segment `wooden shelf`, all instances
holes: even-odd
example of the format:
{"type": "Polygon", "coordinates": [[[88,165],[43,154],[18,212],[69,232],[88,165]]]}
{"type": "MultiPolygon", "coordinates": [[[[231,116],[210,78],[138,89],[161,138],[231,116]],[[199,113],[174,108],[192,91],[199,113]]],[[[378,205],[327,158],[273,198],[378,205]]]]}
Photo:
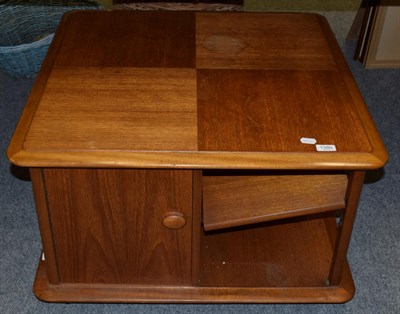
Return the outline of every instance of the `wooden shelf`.
{"type": "Polygon", "coordinates": [[[265,224],[255,228],[241,229],[219,232],[203,233],[201,241],[201,264],[200,286],[242,287],[326,287],[333,253],[332,239],[335,235],[328,232],[336,233],[335,223],[335,219],[332,214],[330,218],[322,218],[296,219],[288,220],[283,223],[274,222],[265,224]],[[327,229],[330,222],[331,230],[327,229]]]}
{"type": "Polygon", "coordinates": [[[206,231],[281,219],[345,208],[345,195],[347,184],[347,176],[343,174],[324,174],[320,175],[255,175],[203,176],[203,224],[206,231]]]}

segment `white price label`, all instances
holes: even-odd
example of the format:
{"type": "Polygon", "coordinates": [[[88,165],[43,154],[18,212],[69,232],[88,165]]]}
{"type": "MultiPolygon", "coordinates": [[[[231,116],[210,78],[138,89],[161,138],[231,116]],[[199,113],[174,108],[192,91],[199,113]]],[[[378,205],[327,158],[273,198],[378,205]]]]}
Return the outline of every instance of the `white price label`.
{"type": "Polygon", "coordinates": [[[316,149],[317,151],[326,152],[330,152],[337,151],[336,148],[336,146],[331,144],[323,144],[319,145],[316,145],[316,149]]]}
{"type": "Polygon", "coordinates": [[[310,138],[302,137],[300,140],[301,143],[306,144],[311,144],[313,145],[317,143],[317,140],[314,138],[310,138]]]}

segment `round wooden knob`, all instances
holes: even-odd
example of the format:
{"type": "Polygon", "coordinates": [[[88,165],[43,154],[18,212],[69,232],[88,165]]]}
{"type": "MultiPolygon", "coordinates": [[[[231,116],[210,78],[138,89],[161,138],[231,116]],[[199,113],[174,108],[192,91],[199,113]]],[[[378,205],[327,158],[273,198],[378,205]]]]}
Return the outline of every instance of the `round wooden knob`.
{"type": "Polygon", "coordinates": [[[186,224],[186,220],[183,214],[179,212],[169,212],[164,216],[163,221],[163,225],[168,228],[170,229],[174,229],[174,230],[182,228],[186,224]]]}

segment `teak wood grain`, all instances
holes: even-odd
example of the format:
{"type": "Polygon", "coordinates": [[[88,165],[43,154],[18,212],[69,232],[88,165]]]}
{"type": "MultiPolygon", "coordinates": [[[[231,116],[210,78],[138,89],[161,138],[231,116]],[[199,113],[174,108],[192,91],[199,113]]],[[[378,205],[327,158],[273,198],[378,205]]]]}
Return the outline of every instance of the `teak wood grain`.
{"type": "Polygon", "coordinates": [[[191,223],[178,230],[172,230],[165,227],[162,222],[165,214],[171,210],[181,212],[187,221],[192,221],[192,172],[171,170],[161,171],[151,170],[105,169],[44,169],[45,187],[57,265],[60,282],[66,283],[153,284],[189,284],[191,280],[191,223]]]}
{"type": "Polygon", "coordinates": [[[50,214],[47,201],[47,197],[46,192],[42,169],[38,168],[31,168],[30,171],[30,177],[32,182],[32,186],[34,194],[40,232],[43,248],[44,253],[43,254],[47,262],[46,272],[47,274],[47,281],[51,284],[59,284],[60,282],[55,251],[55,246],[54,246],[52,229],[50,219],[50,214]]]}
{"type": "Polygon", "coordinates": [[[354,294],[354,285],[348,264],[346,262],[340,286],[326,286],[318,288],[312,287],[215,287],[173,286],[127,285],[104,285],[74,284],[52,285],[48,283],[46,276],[46,263],[40,261],[34,284],[34,290],[38,298],[45,301],[60,302],[109,302],[130,303],[133,299],[137,302],[156,303],[223,303],[305,303],[342,303],[350,300],[354,294]]]}
{"type": "Polygon", "coordinates": [[[315,152],[315,146],[301,143],[300,139],[304,137],[316,139],[318,144],[334,144],[338,152],[370,152],[372,149],[362,125],[358,119],[351,100],[345,87],[341,82],[341,75],[336,72],[294,71],[198,70],[198,91],[199,150],[210,151],[225,151],[299,152],[315,152]]]}
{"type": "Polygon", "coordinates": [[[176,11],[165,14],[161,12],[142,12],[133,16],[132,12],[121,10],[116,12],[90,12],[83,14],[71,14],[66,17],[70,20],[70,25],[65,34],[55,64],[57,66],[94,67],[140,67],[193,68],[195,64],[195,33],[194,12],[182,12],[176,11]]]}
{"type": "Polygon", "coordinates": [[[197,150],[196,87],[196,75],[194,69],[142,68],[91,68],[55,67],[50,76],[24,144],[25,149],[49,151],[77,151],[126,150],[130,151],[141,150],[197,150]]]}
{"type": "Polygon", "coordinates": [[[306,215],[345,208],[345,195],[347,187],[347,178],[346,174],[338,175],[308,175],[272,175],[232,176],[205,176],[203,180],[203,222],[205,230],[213,230],[293,217],[306,215]]]}
{"type": "Polygon", "coordinates": [[[315,14],[167,12],[79,12],[67,14],[62,22],[38,80],[9,148],[8,155],[12,162],[21,166],[36,167],[66,167],[177,168],[222,168],[313,169],[368,169],[381,167],[387,161],[387,153],[337,44],[327,23],[322,17],[315,14]],[[337,146],[337,152],[316,152],[314,147],[301,144],[298,140],[303,136],[316,138],[319,144],[333,144],[337,146]],[[62,110],[75,104],[86,104],[90,111],[62,110]],[[141,101],[146,110],[129,111],[141,101]],[[153,106],[160,106],[162,113],[152,115],[153,106]],[[171,104],[183,105],[176,111],[171,104]],[[139,87],[148,84],[144,91],[139,87]]]}
{"type": "Polygon", "coordinates": [[[273,222],[256,227],[239,229],[230,231],[205,233],[202,236],[202,264],[201,282],[203,286],[244,287],[297,287],[304,286],[325,287],[327,283],[333,250],[325,224],[324,218],[311,218],[313,219],[294,220],[278,223],[273,222]]]}
{"type": "Polygon", "coordinates": [[[45,259],[40,261],[34,285],[35,294],[42,300],[60,302],[337,302],[346,302],[354,295],[354,286],[346,257],[365,170],[382,167],[389,157],[327,21],[319,15],[283,13],[80,11],[65,15],[55,36],[7,152],[12,163],[30,168],[45,259]],[[336,152],[317,152],[314,145],[301,144],[300,137],[314,137],[318,144],[336,145],[336,152]]]}
{"type": "Polygon", "coordinates": [[[287,70],[337,70],[335,60],[324,37],[324,32],[318,25],[320,17],[316,15],[290,15],[274,14],[267,15],[256,13],[246,13],[241,15],[212,13],[197,13],[196,18],[196,66],[200,69],[264,69],[287,70]]]}
{"type": "Polygon", "coordinates": [[[341,272],[346,261],[346,257],[356,215],[357,208],[359,201],[365,176],[365,171],[353,171],[349,177],[349,184],[346,195],[346,208],[343,214],[341,222],[339,226],[338,234],[335,245],[334,255],[332,259],[332,267],[331,267],[329,280],[332,285],[337,285],[341,279],[341,272]]]}

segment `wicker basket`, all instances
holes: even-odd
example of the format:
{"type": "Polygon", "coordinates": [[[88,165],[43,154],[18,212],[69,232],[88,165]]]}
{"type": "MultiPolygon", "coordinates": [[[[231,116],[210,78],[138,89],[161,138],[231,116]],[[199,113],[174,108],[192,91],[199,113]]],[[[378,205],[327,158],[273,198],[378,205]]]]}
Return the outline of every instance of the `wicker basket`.
{"type": "Polygon", "coordinates": [[[32,77],[37,73],[47,52],[55,31],[63,14],[69,11],[79,9],[101,9],[99,5],[93,2],[83,1],[73,1],[59,0],[53,1],[47,0],[27,0],[23,1],[15,0],[10,0],[6,1],[0,0],[0,69],[13,77],[32,77]]]}

